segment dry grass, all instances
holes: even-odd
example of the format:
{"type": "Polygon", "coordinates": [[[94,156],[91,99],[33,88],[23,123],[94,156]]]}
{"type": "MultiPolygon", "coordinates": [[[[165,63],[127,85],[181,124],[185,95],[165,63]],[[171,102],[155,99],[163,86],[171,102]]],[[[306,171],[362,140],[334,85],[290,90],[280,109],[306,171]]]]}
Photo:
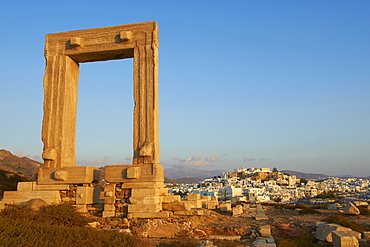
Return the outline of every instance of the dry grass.
{"type": "Polygon", "coordinates": [[[48,246],[63,247],[68,246],[72,247],[83,246],[99,247],[108,246],[138,246],[151,246],[148,242],[136,238],[126,234],[113,231],[99,231],[85,226],[88,221],[87,218],[77,213],[74,207],[67,205],[54,205],[45,207],[39,211],[33,211],[26,207],[12,205],[3,210],[0,214],[0,240],[1,246],[48,246]]]}

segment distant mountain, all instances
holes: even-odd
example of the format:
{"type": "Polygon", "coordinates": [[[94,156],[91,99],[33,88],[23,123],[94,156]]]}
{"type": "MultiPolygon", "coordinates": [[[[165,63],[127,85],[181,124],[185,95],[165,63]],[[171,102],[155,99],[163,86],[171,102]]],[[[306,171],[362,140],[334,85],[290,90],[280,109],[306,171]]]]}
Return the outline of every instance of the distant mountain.
{"type": "Polygon", "coordinates": [[[215,170],[209,171],[183,166],[176,166],[174,167],[165,169],[165,177],[169,179],[186,178],[197,178],[201,180],[203,179],[212,177],[217,176],[221,176],[222,173],[226,171],[227,170],[215,170]]]}
{"type": "Polygon", "coordinates": [[[35,175],[36,175],[39,169],[43,164],[39,162],[33,160],[26,157],[21,158],[12,154],[11,152],[3,149],[1,149],[0,152],[0,169],[6,171],[10,172],[23,174],[29,178],[30,179],[35,179],[35,175]]]}
{"type": "Polygon", "coordinates": [[[187,178],[169,179],[165,177],[164,180],[165,183],[179,183],[190,184],[198,182],[202,180],[203,179],[195,178],[191,178],[187,177],[187,178]]]}
{"type": "Polygon", "coordinates": [[[323,174],[305,173],[291,170],[283,170],[279,172],[286,173],[292,175],[294,175],[298,178],[313,179],[315,179],[329,177],[331,176],[323,174]]]}

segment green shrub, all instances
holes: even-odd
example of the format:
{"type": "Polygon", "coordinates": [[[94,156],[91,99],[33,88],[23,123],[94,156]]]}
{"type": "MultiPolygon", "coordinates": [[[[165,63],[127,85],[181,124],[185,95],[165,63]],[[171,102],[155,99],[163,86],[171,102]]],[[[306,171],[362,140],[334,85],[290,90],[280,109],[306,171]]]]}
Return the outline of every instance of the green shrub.
{"type": "Polygon", "coordinates": [[[359,232],[368,231],[370,230],[370,228],[363,225],[358,224],[354,222],[348,220],[346,217],[338,215],[330,215],[332,216],[328,216],[324,221],[331,223],[335,223],[343,226],[351,228],[351,229],[359,232]]]}

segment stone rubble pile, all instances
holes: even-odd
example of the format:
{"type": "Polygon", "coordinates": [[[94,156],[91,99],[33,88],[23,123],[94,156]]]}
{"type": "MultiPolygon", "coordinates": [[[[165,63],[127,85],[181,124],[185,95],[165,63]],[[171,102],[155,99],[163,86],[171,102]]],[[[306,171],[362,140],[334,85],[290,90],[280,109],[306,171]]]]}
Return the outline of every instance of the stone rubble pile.
{"type": "Polygon", "coordinates": [[[324,222],[317,222],[316,227],[315,237],[320,240],[328,242],[333,243],[333,247],[355,247],[370,246],[367,244],[367,240],[370,240],[370,232],[359,232],[355,231],[350,228],[346,227],[336,224],[324,222]]]}

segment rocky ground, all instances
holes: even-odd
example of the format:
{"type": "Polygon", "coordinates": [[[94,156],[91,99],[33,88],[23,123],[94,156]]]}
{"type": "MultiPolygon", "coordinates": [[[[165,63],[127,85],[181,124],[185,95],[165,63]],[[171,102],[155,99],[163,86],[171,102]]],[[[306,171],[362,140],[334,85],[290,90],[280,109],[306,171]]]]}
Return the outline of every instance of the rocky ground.
{"type": "MultiPolygon", "coordinates": [[[[124,231],[129,231],[139,237],[148,238],[155,247],[160,243],[174,241],[187,238],[199,241],[206,239],[218,238],[223,239],[223,245],[217,246],[252,246],[252,242],[259,238],[258,227],[269,225],[271,228],[272,236],[275,240],[284,239],[290,239],[305,236],[314,236],[315,226],[316,222],[324,220],[328,216],[339,212],[334,210],[318,209],[323,213],[318,215],[306,214],[299,214],[299,210],[278,209],[271,205],[264,205],[263,207],[268,219],[264,220],[255,220],[255,215],[254,207],[240,215],[232,216],[231,213],[211,210],[202,210],[202,215],[185,216],[177,215],[173,215],[168,219],[139,219],[127,221],[127,219],[119,219],[99,218],[97,228],[106,229],[114,229],[118,227],[129,229],[124,231]],[[235,241],[234,237],[240,237],[235,241]]],[[[357,215],[359,216],[351,216],[351,221],[365,225],[369,225],[370,221],[368,216],[357,215]]],[[[217,240],[210,240],[215,242],[217,240]]]]}

